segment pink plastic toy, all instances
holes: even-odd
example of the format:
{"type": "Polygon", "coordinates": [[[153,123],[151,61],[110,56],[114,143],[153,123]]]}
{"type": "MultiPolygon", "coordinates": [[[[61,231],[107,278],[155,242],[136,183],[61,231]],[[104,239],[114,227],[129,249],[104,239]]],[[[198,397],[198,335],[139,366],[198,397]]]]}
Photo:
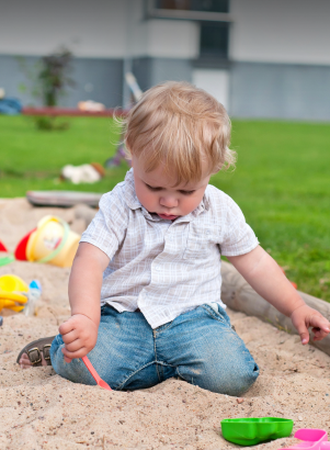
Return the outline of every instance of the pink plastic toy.
{"type": "Polygon", "coordinates": [[[293,449],[297,450],[301,449],[302,450],[330,450],[330,442],[328,442],[328,437],[326,431],[321,429],[307,429],[303,428],[304,429],[298,429],[294,436],[297,440],[298,439],[305,441],[294,446],[278,449],[281,450],[293,450],[293,449]]]}
{"type": "Polygon", "coordinates": [[[103,380],[100,377],[94,368],[92,364],[88,358],[87,355],[83,357],[82,358],[82,359],[84,363],[98,385],[103,388],[107,390],[112,390],[108,384],[103,380]]]}

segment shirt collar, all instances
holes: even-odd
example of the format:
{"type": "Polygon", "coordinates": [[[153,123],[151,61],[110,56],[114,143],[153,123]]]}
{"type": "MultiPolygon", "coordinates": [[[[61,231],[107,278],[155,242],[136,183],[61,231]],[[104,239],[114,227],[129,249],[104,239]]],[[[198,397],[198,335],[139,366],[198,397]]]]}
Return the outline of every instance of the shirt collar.
{"type": "Polygon", "coordinates": [[[136,195],[135,188],[133,172],[133,168],[132,168],[126,173],[125,180],[125,198],[127,206],[131,209],[134,210],[141,208],[142,208],[142,206],[138,199],[136,195]]]}
{"type": "MultiPolygon", "coordinates": [[[[133,210],[141,209],[143,215],[148,219],[152,221],[159,221],[164,220],[159,217],[155,215],[150,214],[141,204],[136,195],[134,182],[133,167],[127,173],[125,177],[125,197],[126,203],[129,208],[133,210]]],[[[201,202],[194,211],[185,216],[179,217],[174,223],[183,222],[189,222],[193,220],[207,208],[208,203],[205,194],[201,202]]]]}

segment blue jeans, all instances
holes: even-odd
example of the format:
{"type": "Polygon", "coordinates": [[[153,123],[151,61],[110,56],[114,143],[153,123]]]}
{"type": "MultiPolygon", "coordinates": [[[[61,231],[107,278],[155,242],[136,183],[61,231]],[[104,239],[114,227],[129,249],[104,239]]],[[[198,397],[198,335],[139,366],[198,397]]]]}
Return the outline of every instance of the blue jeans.
{"type": "MultiPolygon", "coordinates": [[[[153,330],[140,312],[127,312],[119,313],[109,305],[101,307],[101,320],[98,333],[97,344],[88,356],[99,375],[115,390],[131,390],[148,388],[174,376],[205,389],[218,393],[238,396],[249,389],[259,375],[259,369],[244,343],[232,328],[229,318],[224,309],[218,306],[218,313],[210,306],[205,304],[191,311],[181,315],[172,321],[153,330]]],[[[58,374],[74,382],[93,385],[94,381],[81,359],[75,359],[68,363],[64,361],[62,350],[64,344],[60,334],[53,341],[51,348],[51,359],[53,367],[58,374]]]]}

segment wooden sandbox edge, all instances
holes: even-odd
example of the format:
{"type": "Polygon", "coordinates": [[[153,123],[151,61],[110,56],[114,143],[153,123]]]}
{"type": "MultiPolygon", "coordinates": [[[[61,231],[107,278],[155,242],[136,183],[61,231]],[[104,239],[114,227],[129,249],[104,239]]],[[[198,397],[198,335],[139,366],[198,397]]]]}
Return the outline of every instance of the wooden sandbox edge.
{"type": "MultiPolygon", "coordinates": [[[[290,319],[278,311],[264,299],[249,285],[232,264],[222,261],[222,300],[230,309],[242,312],[249,316],[253,316],[257,317],[263,321],[270,323],[276,327],[291,334],[298,334],[290,319]]],[[[298,291],[301,296],[308,306],[312,307],[318,311],[330,321],[330,304],[322,300],[302,292],[298,291]]],[[[321,341],[313,341],[311,336],[310,343],[330,356],[330,334],[321,341]]]]}

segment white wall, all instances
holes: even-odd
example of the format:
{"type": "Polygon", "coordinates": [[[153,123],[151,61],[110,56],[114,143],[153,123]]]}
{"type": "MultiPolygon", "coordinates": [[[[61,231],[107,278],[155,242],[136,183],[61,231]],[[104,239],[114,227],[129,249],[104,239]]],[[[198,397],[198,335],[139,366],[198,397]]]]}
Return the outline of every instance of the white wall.
{"type": "Polygon", "coordinates": [[[122,57],[125,51],[126,43],[126,0],[115,1],[110,0],[0,0],[0,54],[42,55],[52,52],[60,45],[65,45],[72,49],[76,56],[93,57],[122,57]]]}
{"type": "Polygon", "coordinates": [[[199,45],[199,27],[197,23],[193,22],[173,20],[146,20],[144,12],[144,4],[143,0],[126,0],[129,6],[127,12],[127,25],[126,48],[127,56],[140,57],[194,58],[197,57],[199,45]]]}
{"type": "Polygon", "coordinates": [[[185,58],[194,58],[198,55],[199,26],[195,23],[186,21],[164,20],[145,20],[143,0],[11,0],[0,0],[0,54],[43,55],[52,52],[61,45],[67,45],[77,57],[90,57],[121,58],[125,56],[138,56],[185,58]]]}
{"type": "Polygon", "coordinates": [[[199,48],[199,27],[197,23],[193,22],[173,20],[150,20],[148,23],[148,42],[147,55],[153,57],[184,58],[195,58],[198,56],[199,48]]]}
{"type": "Polygon", "coordinates": [[[198,87],[203,89],[215,97],[218,101],[224,105],[227,110],[229,107],[229,75],[228,71],[224,70],[210,69],[194,69],[192,75],[192,82],[198,87]]]}
{"type": "MultiPolygon", "coordinates": [[[[61,44],[67,45],[76,56],[87,57],[121,58],[125,56],[140,56],[182,58],[194,58],[198,56],[199,27],[197,23],[185,21],[163,20],[144,20],[143,0],[0,0],[0,54],[44,55],[53,51],[61,44]]],[[[233,18],[231,33],[230,55],[232,59],[239,61],[276,62],[330,65],[330,0],[231,0],[231,14],[233,18]]]]}
{"type": "Polygon", "coordinates": [[[243,61],[274,62],[330,65],[330,0],[231,0],[231,12],[234,22],[232,26],[230,54],[234,60],[243,61]]]}

